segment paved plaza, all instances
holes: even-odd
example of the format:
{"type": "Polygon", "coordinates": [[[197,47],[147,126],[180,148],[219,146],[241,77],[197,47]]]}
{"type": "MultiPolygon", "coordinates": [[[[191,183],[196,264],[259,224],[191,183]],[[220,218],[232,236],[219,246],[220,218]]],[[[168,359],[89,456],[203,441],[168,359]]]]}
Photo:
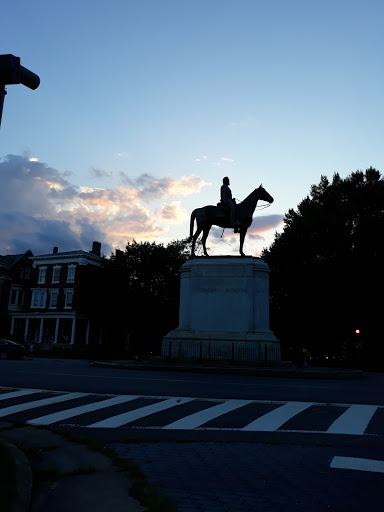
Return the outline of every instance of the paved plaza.
{"type": "MultiPolygon", "coordinates": [[[[120,457],[131,458],[138,462],[152,483],[159,486],[175,500],[179,512],[326,512],[361,512],[365,510],[372,512],[382,512],[382,489],[383,473],[331,468],[331,462],[336,456],[361,457],[361,449],[355,448],[315,446],[274,445],[250,443],[184,443],[162,442],[157,443],[117,444],[112,445],[120,457]]],[[[376,449],[364,449],[364,456],[384,460],[384,455],[376,449]]]]}

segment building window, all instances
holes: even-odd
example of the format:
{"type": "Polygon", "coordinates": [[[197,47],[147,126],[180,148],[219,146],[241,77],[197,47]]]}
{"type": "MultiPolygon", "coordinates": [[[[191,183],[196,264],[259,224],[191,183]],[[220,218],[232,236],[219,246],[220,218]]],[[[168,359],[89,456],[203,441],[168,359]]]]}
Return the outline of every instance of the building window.
{"type": "Polygon", "coordinates": [[[23,306],[24,304],[25,294],[24,290],[20,288],[12,287],[10,291],[10,295],[9,304],[11,306],[23,306]]]}
{"type": "Polygon", "coordinates": [[[23,290],[19,290],[18,299],[17,298],[17,303],[19,306],[23,306],[24,305],[25,293],[23,290]]]}
{"type": "Polygon", "coordinates": [[[61,266],[54,266],[53,269],[52,279],[52,283],[58,283],[60,282],[60,278],[61,266]]]}
{"type": "Polygon", "coordinates": [[[31,308],[37,308],[39,307],[40,297],[40,290],[33,290],[32,293],[31,308]]]}
{"type": "Polygon", "coordinates": [[[46,275],[47,267],[40,267],[39,270],[38,284],[45,284],[46,279],[46,275]]]}
{"type": "Polygon", "coordinates": [[[30,272],[31,274],[30,268],[25,268],[20,270],[20,279],[30,279],[30,272]]]}
{"type": "Polygon", "coordinates": [[[17,303],[18,290],[14,288],[11,289],[10,300],[10,304],[12,305],[16,305],[17,303]]]}
{"type": "Polygon", "coordinates": [[[73,298],[74,290],[72,289],[66,289],[64,290],[65,294],[65,303],[64,308],[72,308],[73,298]]]}
{"type": "Polygon", "coordinates": [[[49,307],[50,309],[54,309],[57,307],[58,297],[58,293],[59,293],[57,289],[53,289],[51,290],[50,291],[50,300],[49,307]]]}
{"type": "Polygon", "coordinates": [[[33,289],[32,292],[31,308],[46,308],[47,291],[46,289],[33,289]]]}
{"type": "Polygon", "coordinates": [[[75,281],[75,277],[76,265],[70,265],[68,266],[67,281],[68,283],[72,283],[75,281]]]}
{"type": "Polygon", "coordinates": [[[47,291],[45,288],[44,290],[40,290],[40,301],[39,306],[40,308],[44,308],[46,307],[47,291]]]}

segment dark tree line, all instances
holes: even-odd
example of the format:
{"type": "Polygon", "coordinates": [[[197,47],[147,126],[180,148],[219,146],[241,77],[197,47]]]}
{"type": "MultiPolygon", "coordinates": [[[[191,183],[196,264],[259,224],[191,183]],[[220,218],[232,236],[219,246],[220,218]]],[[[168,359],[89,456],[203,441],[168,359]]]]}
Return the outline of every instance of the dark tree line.
{"type": "Polygon", "coordinates": [[[191,245],[185,240],[171,242],[167,245],[145,242],[138,243],[134,241],[127,244],[125,251],[118,251],[109,258],[104,260],[104,271],[98,274],[97,280],[91,276],[86,288],[90,297],[86,304],[86,312],[96,324],[102,328],[105,336],[109,353],[135,355],[154,353],[159,353],[162,337],[178,325],[180,275],[180,267],[187,260],[191,245]]]}
{"type": "Polygon", "coordinates": [[[346,349],[349,357],[368,363],[383,361],[384,351],[382,341],[382,298],[384,279],[383,257],[384,253],[384,181],[379,171],[371,167],[364,172],[355,171],[343,180],[336,172],[331,182],[323,175],[319,184],[311,187],[310,193],[298,206],[296,210],[290,209],[285,216],[283,233],[277,234],[271,247],[263,251],[262,257],[271,268],[271,327],[285,347],[305,347],[314,355],[339,355],[346,349]],[[356,334],[355,329],[360,329],[360,334],[356,334]]]}

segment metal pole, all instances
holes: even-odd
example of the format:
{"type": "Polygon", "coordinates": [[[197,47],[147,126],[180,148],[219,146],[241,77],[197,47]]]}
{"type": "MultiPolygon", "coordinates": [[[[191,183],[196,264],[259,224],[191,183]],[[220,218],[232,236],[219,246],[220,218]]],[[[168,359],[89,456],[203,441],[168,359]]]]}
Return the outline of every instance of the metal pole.
{"type": "Polygon", "coordinates": [[[7,92],[3,83],[0,83],[0,128],[1,126],[2,115],[3,111],[4,99],[7,92]]]}

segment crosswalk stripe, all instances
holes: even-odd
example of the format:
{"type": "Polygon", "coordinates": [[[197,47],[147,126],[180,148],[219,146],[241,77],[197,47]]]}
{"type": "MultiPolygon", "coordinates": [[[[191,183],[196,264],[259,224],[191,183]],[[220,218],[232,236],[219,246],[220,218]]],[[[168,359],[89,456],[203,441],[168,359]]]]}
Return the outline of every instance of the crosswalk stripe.
{"type": "MultiPolygon", "coordinates": [[[[201,427],[211,430],[259,431],[272,432],[282,428],[285,423],[313,405],[343,407],[347,409],[329,426],[328,430],[305,430],[298,427],[299,423],[295,422],[295,432],[314,432],[328,434],[347,434],[364,435],[367,428],[376,411],[384,408],[384,405],[341,404],[331,404],[307,402],[276,402],[261,400],[233,400],[199,399],[209,401],[214,405],[192,414],[185,416],[162,427],[156,427],[156,417],[146,426],[137,426],[137,428],[160,428],[168,430],[191,430],[201,427]],[[275,404],[276,408],[251,422],[242,428],[232,428],[228,426],[215,427],[203,426],[208,422],[251,403],[262,403],[275,404]]],[[[138,399],[158,399],[156,403],[128,411],[85,426],[89,428],[116,428],[157,413],[188,402],[196,400],[196,398],[164,397],[133,395],[109,395],[105,394],[101,400],[66,409],[30,419],[27,423],[33,425],[49,425],[65,419],[87,414],[138,399]]],[[[52,392],[48,390],[36,389],[23,389],[8,391],[4,388],[0,388],[6,392],[0,393],[0,402],[25,397],[26,403],[0,408],[0,418],[32,409],[72,400],[83,397],[90,397],[87,401],[92,400],[94,396],[100,396],[93,393],[84,393],[52,392]],[[41,393],[56,393],[49,398],[29,401],[31,395],[41,393]]],[[[80,422],[87,423],[87,416],[80,422]]]]}
{"type": "Polygon", "coordinates": [[[373,416],[377,409],[377,406],[365,405],[356,405],[352,405],[340,416],[334,421],[328,429],[326,433],[347,434],[357,434],[355,435],[363,434],[373,416]]]}
{"type": "Polygon", "coordinates": [[[74,399],[79,397],[88,396],[88,393],[69,393],[69,394],[38,400],[31,402],[16,405],[0,409],[0,417],[3,417],[12,414],[52,404],[74,399]]]}
{"type": "Polygon", "coordinates": [[[130,411],[111,417],[87,426],[90,428],[115,428],[121,426],[150,415],[193,400],[193,398],[172,398],[170,399],[159,402],[130,411]]]}
{"type": "Polygon", "coordinates": [[[332,460],[330,467],[332,468],[345,469],[374,472],[384,473],[384,461],[362,458],[335,456],[332,460]]]}
{"type": "Polygon", "coordinates": [[[276,430],[289,420],[306,409],[313,405],[313,403],[303,402],[289,402],[284,405],[275,409],[253,421],[241,429],[244,431],[267,431],[271,432],[276,430]]]}
{"type": "Polygon", "coordinates": [[[14,391],[15,392],[1,393],[0,396],[0,401],[3,400],[16,398],[33,394],[35,394],[43,392],[42,390],[28,389],[24,389],[26,390],[14,391]]]}
{"type": "Polygon", "coordinates": [[[47,425],[82,414],[99,410],[105,408],[124,403],[138,398],[138,396],[130,395],[121,395],[116,397],[101,401],[92,403],[61,411],[50,414],[29,420],[27,423],[37,425],[47,425]]]}
{"type": "Polygon", "coordinates": [[[229,400],[225,402],[212,407],[187,416],[163,427],[163,429],[193,429],[198,427],[209,421],[229,412],[233,411],[250,403],[252,403],[252,400],[229,400]]]}

